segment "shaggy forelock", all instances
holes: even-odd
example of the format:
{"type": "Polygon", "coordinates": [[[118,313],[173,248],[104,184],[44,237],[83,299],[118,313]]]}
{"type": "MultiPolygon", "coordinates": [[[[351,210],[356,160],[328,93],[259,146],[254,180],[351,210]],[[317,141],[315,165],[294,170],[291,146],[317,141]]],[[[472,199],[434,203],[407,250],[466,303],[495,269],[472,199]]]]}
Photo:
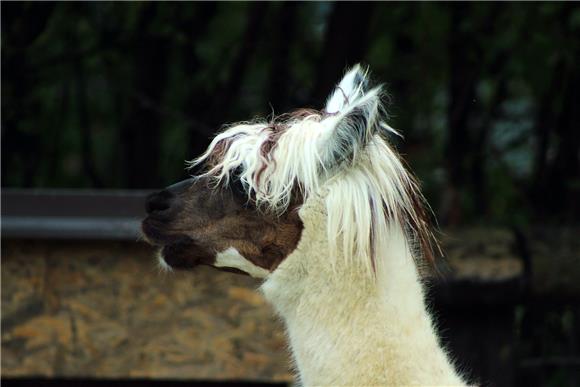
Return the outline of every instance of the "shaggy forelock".
{"type": "Polygon", "coordinates": [[[432,260],[431,234],[423,197],[414,178],[404,167],[397,154],[386,141],[386,131],[393,131],[384,121],[384,111],[380,104],[380,88],[376,88],[357,98],[356,106],[343,114],[304,110],[284,115],[272,120],[237,124],[229,127],[215,137],[204,154],[192,161],[192,165],[205,164],[207,169],[201,176],[210,177],[216,185],[228,183],[233,176],[240,179],[247,191],[248,199],[255,201],[257,207],[280,214],[287,210],[294,193],[299,192],[304,202],[312,195],[324,195],[328,217],[328,239],[334,252],[331,256],[343,255],[363,265],[372,273],[375,268],[375,258],[379,241],[392,225],[399,225],[406,233],[410,246],[419,246],[423,255],[432,260]],[[359,109],[359,115],[354,115],[355,109],[359,109]]]}

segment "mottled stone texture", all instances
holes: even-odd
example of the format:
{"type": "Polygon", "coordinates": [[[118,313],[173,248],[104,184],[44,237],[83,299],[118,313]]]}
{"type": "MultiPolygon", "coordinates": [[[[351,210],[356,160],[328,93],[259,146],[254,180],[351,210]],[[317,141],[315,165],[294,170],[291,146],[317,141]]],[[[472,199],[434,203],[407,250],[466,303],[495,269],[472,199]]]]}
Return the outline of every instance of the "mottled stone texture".
{"type": "Polygon", "coordinates": [[[157,269],[151,248],[139,243],[94,242],[2,241],[2,377],[28,376],[69,377],[195,379],[230,379],[291,381],[283,329],[261,296],[253,291],[259,283],[247,277],[201,268],[194,273],[165,274],[157,269]]]}
{"type": "Polygon", "coordinates": [[[455,281],[465,280],[482,282],[487,281],[495,282],[514,279],[522,275],[523,263],[517,248],[514,233],[507,229],[493,229],[480,227],[482,228],[471,228],[450,230],[442,234],[440,238],[445,259],[439,261],[440,270],[444,272],[447,279],[455,281]]]}
{"type": "MultiPolygon", "coordinates": [[[[2,240],[2,377],[80,377],[178,379],[238,379],[262,381],[292,381],[282,324],[274,316],[272,310],[255,290],[260,283],[248,277],[201,268],[193,272],[164,274],[157,268],[153,249],[141,243],[129,242],[47,241],[2,240]]],[[[575,297],[580,294],[580,229],[536,229],[520,233],[505,229],[473,228],[445,232],[442,239],[448,263],[439,268],[447,277],[429,287],[441,330],[450,338],[450,350],[470,369],[487,380],[494,376],[498,385],[513,385],[513,318],[515,305],[521,302],[522,294],[556,297],[566,295],[575,297]],[[504,382],[496,378],[499,368],[506,376],[504,382]],[[498,366],[500,349],[507,359],[498,366]]]]}
{"type": "Polygon", "coordinates": [[[580,228],[543,227],[541,228],[534,228],[527,233],[526,237],[529,242],[528,250],[526,252],[531,262],[531,286],[536,294],[549,297],[554,295],[570,297],[580,297],[580,228]]]}

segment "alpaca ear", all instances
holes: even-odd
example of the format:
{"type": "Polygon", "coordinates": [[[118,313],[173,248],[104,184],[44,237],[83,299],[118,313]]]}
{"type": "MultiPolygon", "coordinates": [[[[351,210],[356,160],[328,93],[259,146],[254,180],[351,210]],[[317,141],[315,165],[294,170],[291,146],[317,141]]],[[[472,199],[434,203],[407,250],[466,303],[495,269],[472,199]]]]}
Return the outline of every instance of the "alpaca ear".
{"type": "Polygon", "coordinates": [[[350,105],[365,94],[368,88],[367,70],[363,70],[359,63],[346,73],[327,100],[325,109],[326,113],[332,115],[337,114],[345,110],[350,105]]]}
{"type": "Polygon", "coordinates": [[[368,142],[373,135],[382,127],[387,125],[379,122],[381,113],[380,98],[381,86],[368,90],[367,71],[362,69],[360,65],[356,65],[353,69],[349,70],[327,100],[325,111],[328,116],[324,121],[326,134],[323,138],[320,151],[325,168],[335,166],[345,161],[353,161],[358,153],[368,142]]]}

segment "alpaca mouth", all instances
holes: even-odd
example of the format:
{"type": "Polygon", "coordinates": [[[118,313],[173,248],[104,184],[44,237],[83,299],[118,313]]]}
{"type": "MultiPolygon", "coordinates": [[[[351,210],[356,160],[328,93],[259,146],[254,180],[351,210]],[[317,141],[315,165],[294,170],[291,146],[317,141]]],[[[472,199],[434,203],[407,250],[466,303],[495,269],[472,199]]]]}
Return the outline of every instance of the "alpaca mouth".
{"type": "Polygon", "coordinates": [[[162,246],[159,252],[158,256],[162,267],[180,270],[191,270],[203,265],[212,267],[220,271],[244,275],[249,275],[245,272],[236,268],[224,267],[216,267],[215,262],[216,258],[205,249],[197,244],[188,237],[184,237],[183,239],[174,243],[162,246]]]}
{"type": "Polygon", "coordinates": [[[160,265],[165,269],[190,270],[202,265],[211,266],[221,271],[238,274],[247,275],[244,271],[235,268],[219,267],[215,267],[215,255],[186,235],[168,235],[160,230],[159,225],[154,221],[147,218],[141,223],[142,234],[147,243],[158,247],[158,257],[160,265]]]}
{"type": "Polygon", "coordinates": [[[160,250],[159,257],[170,267],[176,269],[191,269],[203,263],[202,258],[198,254],[198,248],[189,237],[185,236],[169,244],[163,245],[160,250]]]}
{"type": "Polygon", "coordinates": [[[159,247],[159,258],[168,266],[175,269],[192,269],[200,265],[210,265],[214,263],[216,256],[186,235],[180,234],[169,234],[165,231],[162,231],[162,226],[157,221],[147,218],[142,222],[141,228],[144,239],[151,245],[159,247]]]}

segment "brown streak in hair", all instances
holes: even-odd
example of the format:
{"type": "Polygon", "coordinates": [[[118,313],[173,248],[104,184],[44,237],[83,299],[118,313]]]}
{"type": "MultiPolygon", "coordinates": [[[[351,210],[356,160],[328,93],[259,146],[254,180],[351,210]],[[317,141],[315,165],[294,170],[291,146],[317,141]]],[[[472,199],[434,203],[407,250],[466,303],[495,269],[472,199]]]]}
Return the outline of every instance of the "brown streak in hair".
{"type": "Polygon", "coordinates": [[[228,138],[225,138],[219,141],[214,147],[214,148],[208,157],[207,162],[208,166],[212,167],[218,164],[225,154],[229,148],[233,140],[233,136],[228,138]]]}
{"type": "Polygon", "coordinates": [[[208,156],[205,165],[206,165],[206,169],[210,170],[221,162],[224,156],[233,142],[238,138],[245,135],[241,133],[237,133],[229,137],[225,138],[217,142],[212,151],[208,156]]]}
{"type": "Polygon", "coordinates": [[[406,210],[403,216],[406,219],[399,219],[402,224],[408,224],[418,241],[424,259],[428,262],[429,266],[436,270],[435,261],[435,251],[437,251],[439,256],[443,255],[439,242],[431,230],[433,225],[429,214],[433,214],[426,200],[419,190],[420,185],[416,177],[412,173],[406,160],[396,153],[408,176],[410,182],[403,188],[410,199],[413,209],[411,210],[406,210]]]}
{"type": "MultiPolygon", "coordinates": [[[[268,162],[272,162],[275,167],[276,161],[272,155],[282,134],[286,131],[293,121],[307,118],[313,116],[319,120],[324,117],[324,113],[314,109],[302,108],[289,113],[285,113],[273,118],[269,124],[261,129],[270,131],[268,138],[260,145],[260,155],[268,162]]],[[[242,134],[238,133],[230,137],[220,140],[215,146],[208,158],[207,165],[211,168],[219,163],[229,148],[233,141],[242,134]]],[[[255,175],[256,183],[257,187],[262,175],[269,164],[264,163],[255,175]]]]}
{"type": "Polygon", "coordinates": [[[308,117],[314,116],[319,120],[323,117],[323,113],[317,110],[308,108],[301,108],[291,112],[283,114],[275,118],[274,122],[278,123],[282,123],[287,126],[291,121],[296,120],[304,119],[308,117]]]}
{"type": "Polygon", "coordinates": [[[414,214],[407,213],[407,221],[416,235],[424,257],[431,266],[434,266],[435,262],[435,255],[434,248],[441,252],[438,242],[431,231],[432,224],[426,208],[426,203],[424,197],[419,193],[417,188],[418,184],[415,178],[411,175],[411,182],[409,186],[405,187],[408,195],[411,199],[414,214]]]}
{"type": "Polygon", "coordinates": [[[339,86],[337,86],[337,89],[340,90],[343,95],[344,99],[346,103],[347,106],[350,103],[349,100],[348,96],[346,94],[343,89],[339,86]]]}
{"type": "Polygon", "coordinates": [[[302,108],[290,113],[290,116],[294,118],[305,118],[311,116],[316,116],[320,118],[321,115],[320,111],[313,109],[306,108],[302,108]]]}
{"type": "Polygon", "coordinates": [[[323,117],[323,113],[315,109],[301,108],[289,113],[285,113],[273,118],[268,125],[261,130],[269,130],[270,132],[267,139],[260,145],[260,155],[265,162],[260,166],[254,177],[256,187],[258,187],[263,174],[271,162],[275,170],[276,166],[276,159],[272,156],[278,144],[279,139],[292,124],[294,121],[306,119],[308,117],[315,117],[319,122],[323,117]]]}
{"type": "Polygon", "coordinates": [[[267,168],[269,162],[273,162],[275,167],[275,161],[272,156],[272,154],[282,133],[286,128],[281,129],[282,124],[272,123],[267,127],[263,129],[270,129],[270,132],[267,138],[260,146],[260,155],[265,162],[261,165],[255,176],[255,183],[258,188],[263,173],[267,168]]]}

